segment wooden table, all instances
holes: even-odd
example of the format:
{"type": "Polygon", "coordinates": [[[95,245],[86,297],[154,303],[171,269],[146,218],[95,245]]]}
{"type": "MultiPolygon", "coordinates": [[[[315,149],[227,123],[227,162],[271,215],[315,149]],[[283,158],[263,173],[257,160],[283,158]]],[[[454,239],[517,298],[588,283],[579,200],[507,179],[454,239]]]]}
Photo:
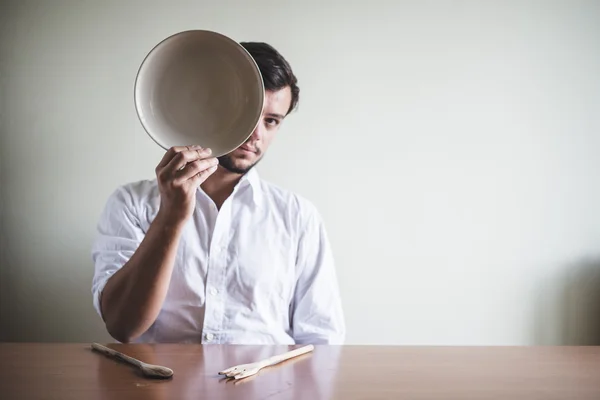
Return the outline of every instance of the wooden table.
{"type": "Polygon", "coordinates": [[[164,344],[158,345],[136,344],[116,344],[108,346],[147,362],[171,367],[175,373],[172,379],[165,381],[150,380],[143,377],[132,367],[90,350],[89,344],[0,344],[0,399],[149,399],[330,399],[551,399],[600,400],[600,347],[466,347],[317,346],[314,352],[261,371],[258,375],[239,381],[228,381],[217,375],[217,371],[236,364],[257,361],[293,348],[285,346],[259,346],[164,344]]]}

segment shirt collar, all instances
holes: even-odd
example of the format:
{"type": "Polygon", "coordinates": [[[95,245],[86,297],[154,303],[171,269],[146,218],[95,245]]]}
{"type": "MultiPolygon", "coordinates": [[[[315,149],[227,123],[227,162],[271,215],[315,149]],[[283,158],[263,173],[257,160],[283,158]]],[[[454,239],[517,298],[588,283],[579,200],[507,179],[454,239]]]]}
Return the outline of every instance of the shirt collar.
{"type": "Polygon", "coordinates": [[[239,183],[239,187],[242,187],[248,184],[251,188],[253,201],[256,206],[261,206],[263,201],[263,194],[260,176],[254,167],[249,170],[241,179],[239,183]]]}

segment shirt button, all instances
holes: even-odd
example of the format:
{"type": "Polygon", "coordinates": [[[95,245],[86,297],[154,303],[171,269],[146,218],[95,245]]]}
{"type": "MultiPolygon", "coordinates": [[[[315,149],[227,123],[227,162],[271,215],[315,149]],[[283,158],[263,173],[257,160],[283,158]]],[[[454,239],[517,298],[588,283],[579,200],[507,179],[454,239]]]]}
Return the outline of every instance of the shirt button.
{"type": "Polygon", "coordinates": [[[218,294],[218,290],[216,288],[212,287],[211,287],[209,291],[212,296],[213,294],[213,296],[218,294]]]}
{"type": "Polygon", "coordinates": [[[208,341],[212,341],[214,338],[214,334],[213,334],[209,332],[205,334],[205,340],[208,341]]]}

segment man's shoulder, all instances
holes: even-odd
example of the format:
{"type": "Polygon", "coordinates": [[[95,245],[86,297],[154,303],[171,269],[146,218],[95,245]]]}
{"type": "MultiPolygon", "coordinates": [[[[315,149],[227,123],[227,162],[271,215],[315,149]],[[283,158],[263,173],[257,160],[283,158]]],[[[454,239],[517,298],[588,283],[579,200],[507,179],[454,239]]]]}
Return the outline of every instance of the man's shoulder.
{"type": "Polygon", "coordinates": [[[113,192],[110,197],[110,200],[125,203],[129,206],[139,206],[148,203],[152,203],[158,200],[160,196],[158,188],[158,184],[156,179],[147,179],[143,180],[133,181],[119,185],[113,192]]]}
{"type": "Polygon", "coordinates": [[[156,180],[140,180],[122,184],[116,187],[108,197],[100,217],[98,225],[101,231],[110,232],[117,227],[122,227],[126,225],[128,220],[140,227],[146,226],[156,213],[160,205],[160,197],[156,180]]]}
{"type": "Polygon", "coordinates": [[[311,200],[296,192],[285,188],[267,180],[261,179],[261,183],[263,191],[271,204],[285,212],[295,214],[301,218],[310,218],[319,217],[319,213],[316,206],[311,200]]]}

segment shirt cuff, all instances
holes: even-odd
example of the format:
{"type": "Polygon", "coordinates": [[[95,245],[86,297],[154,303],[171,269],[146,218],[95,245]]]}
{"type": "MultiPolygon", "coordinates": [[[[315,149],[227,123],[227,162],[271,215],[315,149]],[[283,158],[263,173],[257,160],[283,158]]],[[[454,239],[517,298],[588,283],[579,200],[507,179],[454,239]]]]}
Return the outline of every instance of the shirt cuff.
{"type": "Polygon", "coordinates": [[[107,282],[110,277],[111,276],[108,276],[99,283],[95,290],[93,294],[93,304],[95,309],[98,314],[102,319],[104,322],[104,318],[102,314],[101,307],[101,299],[102,293],[107,282]]]}

